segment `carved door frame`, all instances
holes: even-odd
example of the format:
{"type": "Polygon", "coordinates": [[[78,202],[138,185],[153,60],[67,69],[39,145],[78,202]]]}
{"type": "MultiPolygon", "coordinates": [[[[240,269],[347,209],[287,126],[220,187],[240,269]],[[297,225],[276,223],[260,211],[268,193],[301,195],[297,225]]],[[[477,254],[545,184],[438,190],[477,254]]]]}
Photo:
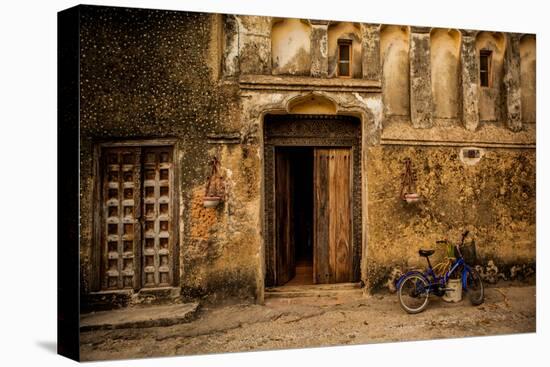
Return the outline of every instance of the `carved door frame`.
{"type": "Polygon", "coordinates": [[[352,171],[352,247],[353,251],[352,272],[353,281],[360,281],[360,273],[362,249],[362,195],[361,184],[362,180],[361,157],[361,122],[359,118],[346,115],[313,115],[295,114],[273,115],[267,114],[264,119],[264,203],[264,235],[265,257],[265,286],[273,286],[277,284],[276,265],[275,220],[274,216],[275,200],[275,148],[280,147],[350,147],[353,158],[352,171]]]}

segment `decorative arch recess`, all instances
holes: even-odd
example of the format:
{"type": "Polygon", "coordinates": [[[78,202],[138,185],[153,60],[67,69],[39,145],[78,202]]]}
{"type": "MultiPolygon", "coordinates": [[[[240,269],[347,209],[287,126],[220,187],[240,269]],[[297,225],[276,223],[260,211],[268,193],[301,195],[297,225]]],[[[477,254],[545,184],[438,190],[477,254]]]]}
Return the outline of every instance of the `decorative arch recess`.
{"type": "Polygon", "coordinates": [[[329,77],[335,77],[337,74],[338,42],[342,40],[350,41],[352,45],[352,52],[351,77],[356,78],[362,78],[362,38],[359,24],[347,22],[338,22],[329,24],[327,37],[328,39],[328,73],[329,77]]]}
{"type": "Polygon", "coordinates": [[[382,26],[380,32],[380,62],[382,69],[382,95],[384,103],[384,110],[386,117],[394,117],[407,118],[410,114],[409,89],[409,28],[404,26],[382,26]]]}
{"type": "Polygon", "coordinates": [[[291,18],[286,19],[276,19],[273,23],[271,33],[271,39],[272,73],[276,75],[309,75],[311,66],[311,28],[310,24],[299,19],[291,18]]]}
{"type": "Polygon", "coordinates": [[[500,32],[493,32],[481,31],[476,36],[476,48],[478,61],[482,52],[490,52],[489,78],[489,86],[480,86],[479,97],[479,115],[480,121],[491,122],[501,121],[503,113],[501,109],[503,97],[502,92],[502,86],[504,75],[504,59],[506,44],[506,36],[500,32]]]}
{"type": "Polygon", "coordinates": [[[520,69],[521,91],[521,96],[522,114],[523,122],[530,123],[536,122],[536,40],[535,35],[527,34],[522,37],[520,41],[520,69]]]}
{"type": "Polygon", "coordinates": [[[285,114],[281,115],[267,114],[264,118],[264,180],[265,184],[264,207],[264,238],[266,271],[265,278],[265,286],[272,286],[276,284],[276,258],[274,218],[274,208],[275,148],[280,147],[348,147],[352,149],[353,162],[352,177],[353,181],[352,188],[352,221],[353,280],[359,282],[360,274],[362,227],[361,184],[361,121],[357,117],[341,115],[303,114],[285,114]]]}
{"type": "Polygon", "coordinates": [[[452,29],[444,29],[436,28],[431,31],[430,36],[430,47],[432,92],[434,101],[434,117],[438,122],[446,124],[452,124],[456,122],[459,116],[460,95],[459,93],[460,53],[461,37],[459,31],[452,29]]]}

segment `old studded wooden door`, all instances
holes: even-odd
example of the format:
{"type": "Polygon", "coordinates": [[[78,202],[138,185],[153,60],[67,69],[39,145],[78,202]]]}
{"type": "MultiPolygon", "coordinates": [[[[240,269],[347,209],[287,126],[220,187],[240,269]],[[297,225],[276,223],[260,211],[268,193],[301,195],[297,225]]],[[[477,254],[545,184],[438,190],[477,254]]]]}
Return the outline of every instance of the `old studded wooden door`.
{"type": "Polygon", "coordinates": [[[313,270],[315,283],[331,283],[352,281],[353,277],[352,224],[351,166],[351,148],[316,148],[314,154],[314,259],[313,270]]]}
{"type": "Polygon", "coordinates": [[[292,190],[289,152],[284,150],[277,150],[275,162],[275,227],[275,241],[277,252],[277,284],[282,285],[286,283],[295,276],[295,261],[292,200],[292,190]]]}
{"type": "Polygon", "coordinates": [[[102,278],[101,289],[115,289],[168,286],[172,284],[173,276],[173,176],[172,147],[162,147],[113,147],[105,148],[102,153],[102,193],[103,201],[102,208],[101,251],[102,255],[101,270],[102,278]]]}

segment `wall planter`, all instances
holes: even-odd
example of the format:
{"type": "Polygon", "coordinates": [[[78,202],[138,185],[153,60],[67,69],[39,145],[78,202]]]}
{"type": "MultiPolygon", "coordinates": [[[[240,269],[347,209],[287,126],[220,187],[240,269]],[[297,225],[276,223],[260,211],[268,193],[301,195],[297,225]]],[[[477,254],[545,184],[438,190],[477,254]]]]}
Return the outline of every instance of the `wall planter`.
{"type": "Polygon", "coordinates": [[[215,156],[211,163],[212,170],[205,189],[205,195],[203,199],[203,206],[206,208],[215,208],[223,201],[225,185],[224,184],[223,179],[220,173],[219,162],[215,156]]]}
{"type": "Polygon", "coordinates": [[[203,199],[203,204],[205,208],[213,208],[217,207],[220,202],[222,201],[220,196],[205,196],[203,199]]]}
{"type": "Polygon", "coordinates": [[[405,194],[403,199],[409,204],[416,203],[420,201],[420,195],[416,193],[409,193],[405,194]]]}
{"type": "Polygon", "coordinates": [[[402,175],[402,183],[400,195],[400,198],[410,204],[416,203],[422,200],[416,189],[416,175],[415,171],[411,167],[411,161],[409,157],[404,160],[405,167],[405,171],[402,175]]]}

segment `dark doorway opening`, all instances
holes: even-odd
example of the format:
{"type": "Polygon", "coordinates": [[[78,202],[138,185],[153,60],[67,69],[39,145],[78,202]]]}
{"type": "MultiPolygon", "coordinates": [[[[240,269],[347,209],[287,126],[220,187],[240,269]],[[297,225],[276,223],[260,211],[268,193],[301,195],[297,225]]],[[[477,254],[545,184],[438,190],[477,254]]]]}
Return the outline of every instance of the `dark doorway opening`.
{"type": "Polygon", "coordinates": [[[292,206],[293,218],[293,228],[292,232],[294,240],[295,275],[286,285],[301,284],[313,284],[313,173],[313,148],[309,147],[293,147],[291,148],[282,148],[288,151],[290,164],[290,185],[292,186],[291,193],[292,197],[290,201],[292,206]]]}
{"type": "Polygon", "coordinates": [[[265,216],[265,283],[267,287],[287,285],[300,285],[349,282],[358,280],[360,276],[361,224],[361,143],[360,120],[350,116],[314,115],[266,115],[264,128],[265,216]]]}

